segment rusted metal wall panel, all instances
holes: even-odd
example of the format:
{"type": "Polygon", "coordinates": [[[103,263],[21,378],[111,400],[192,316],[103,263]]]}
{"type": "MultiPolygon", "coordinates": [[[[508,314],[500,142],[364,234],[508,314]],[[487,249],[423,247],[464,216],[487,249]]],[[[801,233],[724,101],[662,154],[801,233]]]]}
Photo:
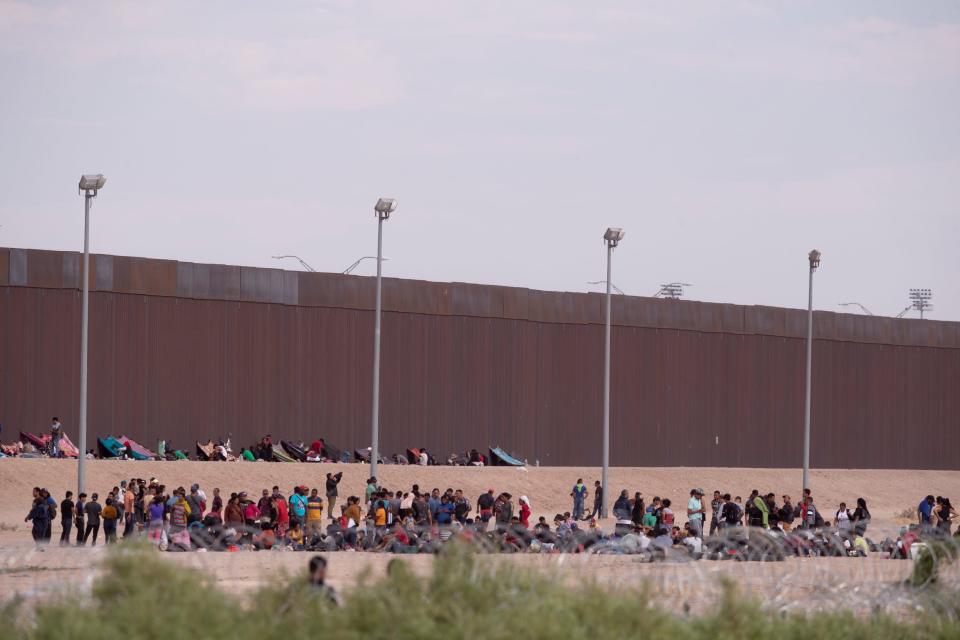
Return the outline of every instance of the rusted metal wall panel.
{"type": "MultiPolygon", "coordinates": [[[[129,433],[151,447],[161,435],[184,447],[196,439],[230,434],[244,444],[265,433],[307,440],[321,434],[341,447],[367,447],[369,437],[374,283],[372,278],[94,256],[91,294],[90,433],[129,433]]],[[[600,464],[602,395],[603,296],[389,279],[385,282],[381,398],[381,450],[388,453],[423,445],[440,454],[497,444],[541,464],[600,464]]],[[[807,319],[804,311],[615,296],[613,300],[612,463],[624,465],[799,466],[802,447],[804,339],[807,319]]],[[[960,323],[876,318],[816,312],[815,321],[812,460],[819,467],[958,468],[960,462],[960,323]]],[[[7,430],[43,430],[55,413],[74,430],[78,405],[79,315],[78,253],[0,251],[10,286],[0,287],[0,421],[7,430]]]]}
{"type": "MultiPolygon", "coordinates": [[[[361,310],[95,292],[91,295],[90,426],[99,434],[126,432],[152,446],[161,435],[184,447],[195,439],[231,434],[243,444],[265,433],[307,440],[321,434],[339,446],[355,448],[368,445],[373,313],[361,310]]],[[[600,460],[602,324],[547,322],[470,316],[386,312],[383,325],[382,450],[395,453],[409,446],[425,446],[440,454],[497,444],[543,464],[598,464],[600,460]]],[[[801,454],[804,341],[781,336],[614,326],[612,371],[612,462],[617,465],[797,466],[801,454]]],[[[958,467],[960,353],[952,349],[816,340],[814,344],[813,465],[823,467],[958,467]]],[[[8,428],[42,430],[54,413],[75,429],[80,295],[76,290],[3,287],[0,317],[0,419],[8,428]]]]}
{"type": "Polygon", "coordinates": [[[0,286],[9,284],[9,272],[10,250],[5,248],[0,248],[0,286]]]}

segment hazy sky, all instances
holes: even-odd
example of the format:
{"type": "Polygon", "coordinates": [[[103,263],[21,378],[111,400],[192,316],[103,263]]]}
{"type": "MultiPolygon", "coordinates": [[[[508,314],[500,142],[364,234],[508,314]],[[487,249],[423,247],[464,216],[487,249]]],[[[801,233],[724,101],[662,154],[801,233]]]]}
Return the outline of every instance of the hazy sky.
{"type": "MultiPolygon", "coordinates": [[[[910,286],[934,289],[934,318],[960,320],[960,4],[952,1],[854,2],[418,2],[0,2],[0,246],[82,250],[82,201],[75,188],[81,172],[104,172],[109,182],[93,208],[93,252],[278,267],[271,254],[297,253],[320,271],[338,271],[377,248],[373,204],[379,195],[398,198],[399,208],[385,228],[385,274],[410,278],[491,283],[559,290],[600,290],[586,282],[605,278],[603,230],[622,225],[627,235],[615,255],[613,282],[629,294],[652,295],[663,281],[693,282],[689,297],[703,300],[799,307],[806,305],[806,253],[815,246],[823,252],[814,305],[839,312],[838,302],[859,301],[878,314],[895,314],[906,305],[910,286]]],[[[371,274],[369,261],[356,273],[371,274]]]]}

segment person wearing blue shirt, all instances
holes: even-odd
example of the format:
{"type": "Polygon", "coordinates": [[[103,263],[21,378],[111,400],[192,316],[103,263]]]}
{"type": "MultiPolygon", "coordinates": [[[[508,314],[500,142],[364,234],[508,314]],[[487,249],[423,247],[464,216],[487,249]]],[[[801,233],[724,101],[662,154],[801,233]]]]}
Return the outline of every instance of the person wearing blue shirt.
{"type": "Polygon", "coordinates": [[[429,508],[433,517],[434,522],[437,522],[437,517],[439,508],[441,504],[439,489],[435,487],[432,492],[428,502],[429,508]]]}
{"type": "Polygon", "coordinates": [[[919,505],[917,511],[919,524],[925,528],[931,526],[932,516],[932,512],[935,505],[935,499],[933,495],[927,495],[919,505]]]}
{"type": "Polygon", "coordinates": [[[441,500],[436,513],[436,522],[440,525],[450,525],[452,521],[452,516],[456,506],[444,495],[441,500]]]}

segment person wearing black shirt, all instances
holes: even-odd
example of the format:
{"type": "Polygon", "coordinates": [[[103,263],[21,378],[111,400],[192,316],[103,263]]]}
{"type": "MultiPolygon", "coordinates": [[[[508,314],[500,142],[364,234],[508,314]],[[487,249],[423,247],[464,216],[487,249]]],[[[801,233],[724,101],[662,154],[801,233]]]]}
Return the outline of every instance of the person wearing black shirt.
{"type": "Polygon", "coordinates": [[[98,494],[92,494],[90,502],[87,503],[84,508],[87,521],[86,528],[84,534],[83,543],[85,544],[92,534],[91,546],[96,546],[97,537],[99,532],[102,507],[98,502],[98,494]]]}
{"type": "Polygon", "coordinates": [[[342,478],[343,473],[341,472],[336,474],[328,473],[326,475],[325,492],[326,493],[330,519],[334,519],[334,508],[337,502],[338,492],[338,485],[342,478]]]}
{"type": "Polygon", "coordinates": [[[85,520],[85,503],[87,495],[84,493],[80,493],[74,509],[74,524],[76,528],[76,545],[81,547],[84,543],[84,538],[85,528],[84,524],[85,520]]]}
{"type": "Polygon", "coordinates": [[[66,491],[65,498],[60,504],[62,530],[62,534],[60,540],[60,546],[68,546],[70,543],[71,530],[73,522],[74,512],[74,503],[72,499],[73,493],[70,491],[66,491]]]}

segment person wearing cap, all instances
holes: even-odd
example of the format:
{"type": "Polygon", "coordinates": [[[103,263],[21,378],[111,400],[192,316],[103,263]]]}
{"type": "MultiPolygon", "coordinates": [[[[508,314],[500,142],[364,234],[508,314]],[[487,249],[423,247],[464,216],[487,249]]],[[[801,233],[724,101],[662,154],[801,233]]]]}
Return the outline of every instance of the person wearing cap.
{"type": "Polygon", "coordinates": [[[702,503],[703,492],[701,488],[691,489],[687,509],[687,517],[690,531],[692,536],[699,538],[703,538],[703,519],[704,511],[702,503]]]}
{"type": "Polygon", "coordinates": [[[582,478],[579,477],[570,494],[574,501],[572,515],[575,520],[579,520],[583,518],[585,507],[585,502],[588,492],[586,485],[583,482],[582,478]]]}

